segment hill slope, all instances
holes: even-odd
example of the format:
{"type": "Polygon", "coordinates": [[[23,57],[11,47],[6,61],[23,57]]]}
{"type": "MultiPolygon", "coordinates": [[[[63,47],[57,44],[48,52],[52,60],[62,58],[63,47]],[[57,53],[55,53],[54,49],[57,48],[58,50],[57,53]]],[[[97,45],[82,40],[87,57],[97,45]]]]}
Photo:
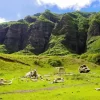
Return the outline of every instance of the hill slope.
{"type": "Polygon", "coordinates": [[[0,52],[5,53],[17,53],[18,51],[18,54],[41,54],[41,53],[49,55],[64,55],[72,53],[78,54],[89,53],[98,53],[99,51],[100,45],[99,47],[100,25],[100,13],[92,13],[80,12],[78,11],[64,14],[60,15],[53,13],[48,10],[47,10],[43,13],[39,13],[35,14],[32,16],[27,16],[23,19],[13,22],[13,21],[1,24],[0,25],[0,52]]]}

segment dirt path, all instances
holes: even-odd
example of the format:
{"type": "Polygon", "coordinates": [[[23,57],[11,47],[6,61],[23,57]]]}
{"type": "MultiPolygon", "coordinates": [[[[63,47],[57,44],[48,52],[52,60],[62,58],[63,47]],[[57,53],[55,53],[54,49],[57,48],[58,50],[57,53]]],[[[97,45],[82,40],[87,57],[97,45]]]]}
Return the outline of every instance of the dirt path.
{"type": "Polygon", "coordinates": [[[93,84],[91,83],[84,83],[82,84],[71,85],[63,86],[56,86],[44,88],[39,89],[27,90],[19,90],[8,92],[0,92],[0,96],[2,94],[10,94],[21,93],[25,93],[38,92],[46,90],[48,91],[62,88],[67,88],[74,87],[78,87],[90,84],[93,84]]]}

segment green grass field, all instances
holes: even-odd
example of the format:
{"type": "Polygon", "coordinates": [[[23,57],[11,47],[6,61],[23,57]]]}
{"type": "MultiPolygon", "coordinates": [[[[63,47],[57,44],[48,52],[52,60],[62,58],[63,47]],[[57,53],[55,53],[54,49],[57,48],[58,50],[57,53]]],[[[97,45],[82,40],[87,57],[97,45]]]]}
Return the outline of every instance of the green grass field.
{"type": "Polygon", "coordinates": [[[96,91],[95,88],[99,88],[100,86],[100,66],[84,60],[82,59],[77,58],[73,56],[35,56],[29,55],[31,56],[25,55],[14,55],[0,54],[0,78],[3,78],[9,80],[13,79],[13,81],[11,85],[1,85],[0,88],[0,100],[44,100],[88,100],[100,100],[100,95],[99,97],[100,91],[96,91]],[[33,69],[37,69],[38,73],[42,75],[44,79],[42,80],[38,79],[37,81],[33,81],[29,79],[23,79],[23,81],[20,77],[24,76],[26,73],[33,69]],[[84,74],[80,74],[78,71],[78,67],[83,64],[85,64],[92,70],[88,73],[84,74]],[[66,74],[64,75],[56,75],[56,68],[54,67],[64,67],[66,71],[66,74]],[[64,78],[64,82],[62,83],[56,83],[52,84],[53,80],[57,77],[62,77],[64,78]],[[49,79],[49,81],[45,80],[48,79],[49,79]]]}

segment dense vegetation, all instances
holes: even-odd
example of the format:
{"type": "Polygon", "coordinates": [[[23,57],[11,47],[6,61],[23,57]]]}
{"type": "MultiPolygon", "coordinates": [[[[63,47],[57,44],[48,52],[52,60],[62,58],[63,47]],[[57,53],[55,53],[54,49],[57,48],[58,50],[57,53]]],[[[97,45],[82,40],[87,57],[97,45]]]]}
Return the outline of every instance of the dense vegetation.
{"type": "Polygon", "coordinates": [[[7,100],[33,100],[31,99],[40,100],[60,100],[64,99],[71,100],[100,100],[99,92],[94,89],[100,87],[100,13],[90,12],[92,13],[78,11],[62,14],[57,14],[53,13],[47,10],[42,13],[38,13],[31,16],[29,15],[24,18],[17,21],[13,21],[0,24],[0,78],[5,78],[3,79],[9,80],[13,79],[12,85],[0,85],[0,99],[7,100]],[[43,79],[39,79],[34,81],[29,78],[23,79],[26,73],[34,69],[36,69],[43,77],[43,79]],[[79,66],[85,64],[91,69],[90,73],[85,73],[83,74],[78,72],[79,66]],[[64,77],[64,83],[56,83],[52,84],[53,80],[58,77],[64,77]],[[64,68],[66,73],[62,75],[58,75],[56,68],[60,67],[64,68]]]}
{"type": "MultiPolygon", "coordinates": [[[[12,46],[14,43],[15,47],[16,45],[17,44],[21,46],[16,48],[18,49],[9,48],[8,41],[6,42],[5,37],[2,38],[0,42],[5,45],[8,52],[8,53],[12,53],[17,51],[24,50],[29,43],[31,41],[29,40],[31,32],[34,32],[35,29],[38,32],[36,28],[38,25],[41,27],[40,31],[46,32],[50,31],[49,34],[49,36],[44,36],[47,37],[48,37],[47,43],[44,43],[44,46],[42,50],[35,54],[39,54],[43,52],[46,54],[57,55],[62,54],[60,55],[69,54],[68,52],[74,53],[81,54],[85,52],[91,51],[92,52],[91,50],[93,46],[94,42],[99,45],[96,41],[92,41],[97,39],[94,38],[97,38],[100,34],[100,28],[99,30],[100,24],[100,13],[94,13],[80,12],[78,11],[64,14],[60,15],[53,13],[48,10],[47,10],[43,13],[39,13],[35,14],[32,16],[27,16],[23,19],[19,20],[15,22],[10,22],[4,23],[0,25],[1,35],[9,35],[5,33],[11,28],[12,29],[14,29],[15,26],[17,30],[23,30],[22,28],[23,26],[24,25],[28,35],[25,35],[28,37],[21,37],[23,39],[21,40],[23,43],[24,39],[27,41],[27,42],[21,45],[21,43],[16,43],[20,41],[19,40],[16,42],[15,42],[12,44],[12,42],[10,43],[12,46]],[[53,29],[50,29],[49,26],[44,23],[48,23],[55,24],[53,29]],[[34,28],[32,31],[32,27],[34,24],[34,28]],[[28,27],[25,26],[27,23],[28,27]],[[56,39],[56,40],[53,39],[57,38],[56,39]],[[62,50],[63,52],[63,53],[61,52],[62,50]],[[42,24],[44,25],[39,25],[42,24]],[[49,28],[49,30],[47,29],[49,28]],[[3,31],[4,33],[2,33],[3,31]],[[20,26],[20,29],[19,28],[20,26]],[[93,42],[90,42],[91,41],[93,42]]],[[[37,48],[32,42],[31,45],[33,49],[37,48]]],[[[98,51],[99,47],[96,46],[95,48],[96,52],[98,51]]],[[[24,31],[20,32],[20,35],[23,36],[23,32],[24,31]]],[[[38,39],[36,43],[40,44],[40,41],[38,39]]],[[[15,35],[18,34],[18,31],[17,31],[15,35]]],[[[12,33],[13,35],[13,31],[10,30],[12,33]]],[[[34,49],[32,52],[35,53],[34,49]]],[[[8,37],[12,37],[14,36],[10,36],[8,37]]],[[[37,36],[40,38],[43,38],[41,37],[37,36]]],[[[38,33],[41,34],[43,33],[38,33]]],[[[32,40],[35,41],[36,41],[36,40],[32,40]]],[[[34,34],[35,36],[35,33],[34,34]]]]}
{"type": "Polygon", "coordinates": [[[88,57],[91,56],[93,54],[99,55],[98,54],[100,50],[100,13],[90,12],[92,13],[86,12],[81,12],[79,11],[62,14],[57,14],[53,13],[48,10],[44,11],[46,12],[34,14],[33,16],[28,15],[23,19],[21,19],[17,21],[13,21],[0,24],[0,52],[3,53],[25,54],[29,55],[34,54],[39,55],[37,54],[44,55],[67,55],[72,53],[77,54],[82,54],[82,57],[80,56],[82,58],[83,58],[87,57],[92,59],[89,61],[93,61],[94,58],[88,57]]]}

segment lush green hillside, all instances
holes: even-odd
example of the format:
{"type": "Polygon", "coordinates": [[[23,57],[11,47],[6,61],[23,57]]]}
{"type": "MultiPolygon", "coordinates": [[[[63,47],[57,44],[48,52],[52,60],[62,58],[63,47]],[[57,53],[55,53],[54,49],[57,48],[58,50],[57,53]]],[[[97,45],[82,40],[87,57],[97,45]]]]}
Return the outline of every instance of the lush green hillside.
{"type": "Polygon", "coordinates": [[[98,53],[99,51],[99,45],[100,25],[100,13],[90,12],[92,13],[83,12],[79,12],[79,11],[62,14],[57,14],[53,13],[48,10],[44,11],[46,12],[34,14],[33,16],[28,15],[23,19],[17,21],[13,21],[1,24],[0,25],[0,44],[1,44],[0,48],[0,52],[5,53],[17,53],[18,51],[18,54],[41,54],[41,53],[49,55],[66,55],[72,53],[78,54],[89,53],[94,53],[92,52],[98,53]],[[95,39],[99,38],[98,39],[98,40],[95,39]],[[92,49],[94,48],[95,50],[92,49]]]}
{"type": "Polygon", "coordinates": [[[23,19],[18,20],[0,24],[0,79],[12,80],[12,85],[0,85],[0,99],[3,100],[34,100],[32,99],[39,100],[60,100],[64,99],[71,100],[100,100],[99,91],[95,89],[99,88],[100,91],[100,13],[91,12],[91,13],[77,11],[63,14],[57,14],[53,13],[48,10],[44,11],[46,12],[34,14],[33,16],[28,15],[23,19]],[[29,78],[24,77],[27,72],[34,70],[35,68],[41,77],[37,79],[29,78]],[[90,73],[79,73],[79,66],[83,65],[83,64],[87,65],[90,69],[90,73]],[[66,73],[62,74],[58,74],[58,67],[63,67],[66,73]],[[63,78],[63,81],[60,83],[55,83],[54,80],[58,78],[63,78]]]}
{"type": "Polygon", "coordinates": [[[81,12],[79,11],[62,14],[57,14],[53,13],[48,10],[44,11],[46,12],[34,14],[33,16],[28,15],[23,19],[21,19],[17,21],[13,21],[5,23],[0,24],[0,53],[24,55],[58,55],[62,56],[71,54],[75,54],[79,57],[95,63],[98,63],[100,58],[99,56],[100,46],[100,13],[90,12],[92,13],[85,12],[81,12]]]}

